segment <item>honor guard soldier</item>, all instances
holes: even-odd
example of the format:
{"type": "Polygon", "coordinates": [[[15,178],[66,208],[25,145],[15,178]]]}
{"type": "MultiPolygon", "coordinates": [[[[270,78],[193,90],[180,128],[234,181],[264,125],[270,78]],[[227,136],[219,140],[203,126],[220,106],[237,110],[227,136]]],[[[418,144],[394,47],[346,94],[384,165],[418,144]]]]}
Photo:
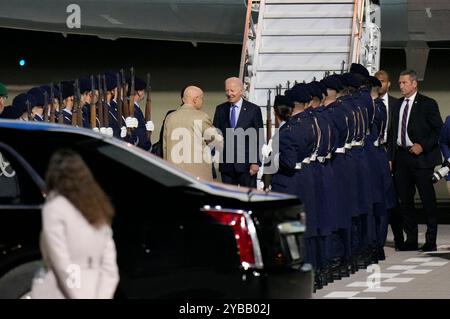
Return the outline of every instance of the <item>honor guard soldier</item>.
{"type": "MultiPolygon", "coordinates": [[[[442,165],[447,166],[450,170],[450,116],[447,116],[440,135],[439,143],[441,151],[444,157],[444,161],[442,165]]],[[[447,174],[446,178],[447,182],[447,188],[449,192],[449,196],[450,194],[450,174],[447,174]]]]}
{"type": "Polygon", "coordinates": [[[14,114],[14,118],[23,121],[32,121],[31,112],[32,108],[36,106],[36,102],[35,96],[27,93],[23,93],[18,95],[13,99],[12,106],[12,114],[14,114]]]}
{"type": "Polygon", "coordinates": [[[60,100],[60,106],[63,118],[63,123],[67,125],[72,125],[72,112],[74,104],[74,89],[73,82],[71,81],[65,81],[61,82],[61,96],[63,100],[62,103],[60,100]]]}
{"type": "Polygon", "coordinates": [[[354,174],[345,157],[345,147],[349,134],[349,123],[348,119],[350,116],[344,107],[342,101],[338,100],[339,92],[344,88],[338,76],[332,75],[320,81],[325,87],[327,91],[327,95],[324,101],[324,105],[328,119],[332,122],[335,129],[335,147],[333,150],[333,157],[330,164],[334,174],[334,178],[333,193],[337,199],[334,205],[334,211],[336,215],[336,230],[332,241],[335,263],[334,261],[335,268],[339,267],[339,271],[335,269],[335,279],[341,277],[345,277],[349,276],[349,267],[351,259],[351,228],[352,208],[355,212],[357,208],[356,204],[351,202],[352,187],[356,185],[352,185],[349,177],[354,174]]]}
{"type": "MultiPolygon", "coordinates": [[[[318,138],[319,138],[312,112],[308,111],[309,103],[312,98],[307,89],[305,84],[295,84],[292,89],[287,92],[287,97],[294,102],[294,107],[291,118],[287,124],[296,128],[290,137],[294,141],[289,144],[296,143],[302,147],[296,147],[297,153],[297,157],[295,165],[295,186],[297,190],[297,195],[304,204],[306,213],[306,221],[307,229],[305,234],[306,254],[306,261],[312,264],[315,270],[315,287],[319,289],[328,283],[323,271],[323,265],[322,261],[323,257],[320,252],[320,226],[318,223],[318,216],[316,199],[315,194],[315,181],[312,167],[310,164],[313,153],[316,148],[318,138]]],[[[280,158],[281,156],[283,147],[280,146],[280,158]]],[[[283,139],[280,133],[280,144],[283,139]]]]}
{"type": "Polygon", "coordinates": [[[36,105],[32,108],[31,113],[33,120],[36,121],[40,122],[44,121],[44,114],[45,95],[45,91],[39,87],[35,87],[31,89],[26,93],[33,95],[35,99],[36,103],[36,105]]]}
{"type": "Polygon", "coordinates": [[[8,93],[7,89],[4,84],[0,83],[0,117],[1,117],[4,110],[5,105],[5,100],[7,99],[8,93]]]}
{"type": "Polygon", "coordinates": [[[108,111],[109,126],[113,132],[113,136],[118,138],[126,136],[126,127],[123,136],[121,136],[121,129],[122,125],[121,124],[125,123],[125,118],[120,114],[121,119],[119,122],[119,115],[117,99],[118,83],[120,83],[120,75],[110,72],[105,73],[106,96],[107,98],[106,103],[108,111]]]}
{"type": "Polygon", "coordinates": [[[146,82],[138,77],[135,77],[134,82],[135,85],[134,90],[135,90],[134,95],[130,96],[131,81],[128,81],[129,92],[128,93],[129,99],[129,103],[132,103],[134,106],[134,118],[130,117],[126,119],[127,128],[133,128],[131,132],[131,143],[145,150],[150,151],[151,147],[151,142],[148,137],[147,131],[154,131],[154,125],[152,121],[145,122],[144,116],[141,110],[138,102],[143,100],[145,95],[146,82]]]}
{"type": "MultiPolygon", "coordinates": [[[[83,128],[90,128],[90,114],[91,102],[93,98],[93,94],[92,89],[90,78],[86,78],[82,77],[84,78],[79,78],[78,83],[79,81],[79,87],[80,99],[79,104],[81,109],[83,128]]],[[[96,118],[97,127],[100,127],[100,123],[97,115],[96,118]]]]}

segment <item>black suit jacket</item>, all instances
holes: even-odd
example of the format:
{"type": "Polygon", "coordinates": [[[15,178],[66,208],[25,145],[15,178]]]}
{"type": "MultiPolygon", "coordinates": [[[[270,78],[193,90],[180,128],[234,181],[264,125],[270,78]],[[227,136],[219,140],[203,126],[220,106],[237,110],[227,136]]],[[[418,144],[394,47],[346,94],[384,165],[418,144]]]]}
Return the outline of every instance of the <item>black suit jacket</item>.
{"type": "Polygon", "coordinates": [[[387,137],[387,142],[386,140],[388,152],[389,154],[392,152],[391,148],[393,145],[390,141],[394,139],[393,134],[394,134],[393,125],[393,120],[395,116],[395,112],[400,112],[396,109],[399,108],[398,99],[390,95],[388,95],[388,104],[389,102],[388,109],[388,121],[387,126],[388,124],[387,137]]]}
{"type": "Polygon", "coordinates": [[[248,136],[245,137],[245,150],[239,150],[237,148],[236,138],[234,145],[234,155],[233,159],[227,159],[227,129],[231,129],[230,120],[230,110],[231,104],[226,102],[217,106],[214,117],[213,124],[216,128],[220,129],[224,137],[224,148],[222,153],[223,157],[219,167],[219,172],[232,172],[233,170],[240,173],[248,172],[251,163],[261,165],[260,158],[260,146],[264,140],[263,123],[261,110],[259,106],[248,101],[244,100],[240,111],[236,126],[236,128],[241,128],[245,131],[250,128],[254,128],[256,133],[257,143],[249,143],[250,140],[248,136]],[[243,151],[244,151],[245,158],[244,162],[238,163],[238,155],[243,151]],[[252,151],[250,151],[250,147],[252,147],[252,151]],[[256,156],[251,157],[256,154],[256,156]]]}
{"type": "MultiPolygon", "coordinates": [[[[417,168],[432,168],[441,163],[442,159],[438,144],[441,129],[443,124],[438,105],[435,100],[419,93],[418,92],[413,102],[407,129],[408,135],[412,142],[420,144],[423,149],[423,153],[417,156],[416,164],[417,168]]],[[[389,147],[389,156],[390,160],[394,161],[396,153],[398,149],[397,142],[399,123],[399,116],[401,105],[404,101],[404,97],[398,100],[392,119],[392,134],[389,147]]]]}

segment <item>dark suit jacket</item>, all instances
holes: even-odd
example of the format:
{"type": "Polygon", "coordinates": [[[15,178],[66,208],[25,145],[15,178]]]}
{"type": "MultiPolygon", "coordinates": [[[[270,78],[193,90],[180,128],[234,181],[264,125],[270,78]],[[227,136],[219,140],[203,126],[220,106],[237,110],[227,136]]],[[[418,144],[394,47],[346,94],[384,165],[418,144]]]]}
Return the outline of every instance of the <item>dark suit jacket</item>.
{"type": "Polygon", "coordinates": [[[387,137],[387,141],[386,141],[389,155],[392,151],[391,149],[393,145],[392,143],[389,142],[393,139],[393,133],[394,135],[393,128],[393,119],[395,115],[396,112],[400,111],[396,109],[402,104],[398,104],[398,99],[390,95],[388,95],[388,104],[389,102],[388,111],[388,121],[387,126],[388,124],[387,137]]]}
{"type": "Polygon", "coordinates": [[[163,148],[164,150],[163,143],[163,138],[164,126],[168,115],[177,110],[175,109],[171,110],[169,110],[166,114],[162,123],[162,125],[160,131],[159,138],[158,142],[154,144],[152,148],[151,153],[156,155],[161,158],[163,158],[163,148]]]}
{"type": "MultiPolygon", "coordinates": [[[[435,100],[419,93],[418,92],[413,103],[407,128],[408,135],[412,142],[420,144],[423,149],[423,153],[417,156],[416,164],[417,168],[432,168],[441,163],[442,161],[438,143],[440,133],[443,123],[440,114],[438,105],[435,100]]],[[[392,135],[390,140],[389,153],[389,159],[394,161],[396,153],[398,149],[397,142],[399,122],[399,116],[401,105],[404,101],[404,97],[398,100],[392,119],[392,135]]]]}
{"type": "Polygon", "coordinates": [[[253,148],[257,146],[256,153],[256,159],[249,157],[255,152],[250,152],[249,143],[249,138],[245,137],[245,159],[244,163],[237,163],[238,154],[243,150],[238,150],[235,142],[234,145],[234,159],[227,162],[227,129],[231,129],[230,120],[230,103],[226,102],[216,107],[213,124],[216,128],[220,129],[224,137],[223,161],[219,165],[219,172],[232,172],[233,170],[240,173],[246,172],[249,170],[250,164],[256,164],[261,165],[260,158],[260,146],[264,140],[264,133],[259,129],[263,128],[263,124],[262,115],[260,107],[248,101],[244,100],[238,118],[236,128],[241,128],[245,131],[250,128],[256,129],[257,145],[252,145],[253,148]]]}

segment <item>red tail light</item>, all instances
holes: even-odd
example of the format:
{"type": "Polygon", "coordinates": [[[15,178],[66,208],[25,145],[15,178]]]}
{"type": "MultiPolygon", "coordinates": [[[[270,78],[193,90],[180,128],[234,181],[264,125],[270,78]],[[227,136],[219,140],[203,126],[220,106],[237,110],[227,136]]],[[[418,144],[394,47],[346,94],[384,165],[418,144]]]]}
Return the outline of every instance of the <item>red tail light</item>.
{"type": "Polygon", "coordinates": [[[263,266],[262,258],[258,239],[256,234],[256,230],[253,221],[250,216],[251,212],[246,212],[241,210],[223,209],[220,207],[211,208],[210,206],[205,206],[202,210],[212,217],[220,224],[228,226],[232,228],[234,233],[241,263],[244,269],[253,268],[262,268],[263,266]]]}

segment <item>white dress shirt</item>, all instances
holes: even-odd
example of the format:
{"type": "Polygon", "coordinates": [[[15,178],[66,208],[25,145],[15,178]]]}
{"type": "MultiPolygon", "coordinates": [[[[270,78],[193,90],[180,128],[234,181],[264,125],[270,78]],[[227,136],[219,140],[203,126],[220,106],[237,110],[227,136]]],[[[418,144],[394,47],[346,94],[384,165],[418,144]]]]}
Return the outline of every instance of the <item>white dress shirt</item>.
{"type": "Polygon", "coordinates": [[[387,141],[388,128],[389,122],[389,98],[388,93],[384,93],[386,94],[382,97],[380,98],[382,99],[384,104],[386,107],[387,114],[385,127],[383,139],[384,143],[388,142],[387,141]]]}
{"type": "Polygon", "coordinates": [[[413,95],[408,98],[405,98],[403,102],[402,103],[399,115],[398,136],[397,141],[397,145],[402,146],[401,136],[402,124],[403,115],[406,104],[406,99],[410,100],[408,102],[409,106],[406,124],[406,146],[410,148],[413,144],[413,143],[409,137],[407,129],[408,128],[409,120],[412,108],[413,108],[414,101],[416,97],[417,93],[417,90],[413,95]]]}

